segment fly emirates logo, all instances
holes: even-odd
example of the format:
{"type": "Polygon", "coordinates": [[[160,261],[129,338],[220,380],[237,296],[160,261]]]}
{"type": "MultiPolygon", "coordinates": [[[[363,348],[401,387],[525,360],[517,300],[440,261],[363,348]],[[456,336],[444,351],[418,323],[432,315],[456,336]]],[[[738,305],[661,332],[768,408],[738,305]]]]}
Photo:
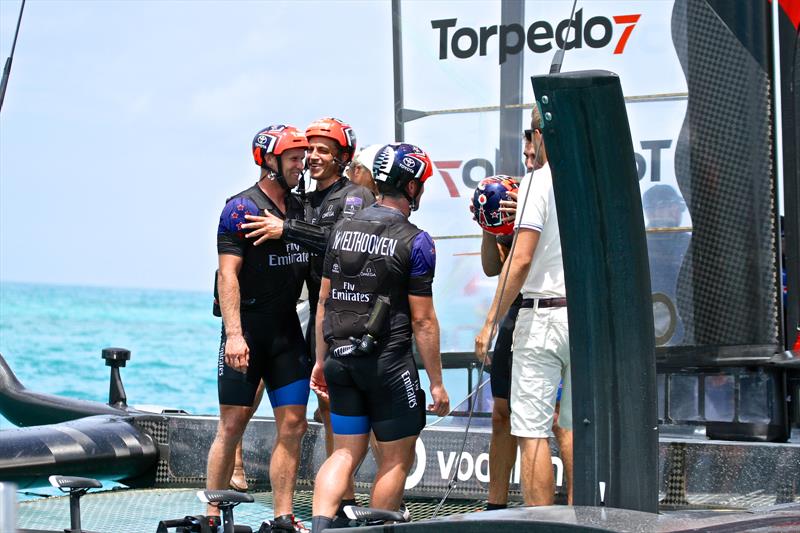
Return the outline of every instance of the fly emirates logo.
{"type": "Polygon", "coordinates": [[[586,47],[599,49],[613,45],[613,54],[623,54],[630,37],[642,14],[615,15],[610,18],[601,15],[592,17],[584,21],[583,9],[579,9],[575,14],[574,20],[565,19],[554,25],[544,20],[536,21],[526,28],[520,24],[496,25],[477,28],[465,27],[457,28],[457,18],[431,20],[432,29],[438,33],[439,59],[444,60],[454,57],[460,59],[467,59],[475,55],[486,56],[489,45],[495,46],[493,41],[497,41],[499,65],[505,63],[509,56],[519,54],[526,46],[532,53],[545,53],[565,46],[565,39],[569,33],[565,50],[586,47]]]}
{"type": "Polygon", "coordinates": [[[291,243],[286,243],[286,254],[268,254],[268,263],[269,267],[283,267],[300,263],[307,263],[309,259],[309,254],[307,251],[303,251],[297,244],[291,243]]]}

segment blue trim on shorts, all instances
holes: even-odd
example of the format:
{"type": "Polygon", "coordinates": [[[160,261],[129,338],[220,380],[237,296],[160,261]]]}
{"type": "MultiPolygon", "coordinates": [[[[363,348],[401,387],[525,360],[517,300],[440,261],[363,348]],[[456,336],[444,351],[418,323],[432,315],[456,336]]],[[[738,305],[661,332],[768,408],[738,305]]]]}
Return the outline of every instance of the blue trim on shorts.
{"type": "Polygon", "coordinates": [[[557,391],[556,402],[560,402],[561,400],[563,388],[563,378],[560,382],[559,386],[557,391]]]}
{"type": "Polygon", "coordinates": [[[348,416],[331,413],[331,421],[333,432],[340,435],[360,435],[369,433],[370,429],[370,424],[369,417],[365,415],[359,416],[348,416]]]}
{"type": "Polygon", "coordinates": [[[279,388],[272,391],[268,391],[268,397],[273,408],[291,405],[307,405],[310,391],[310,379],[306,378],[294,382],[279,388]]]}

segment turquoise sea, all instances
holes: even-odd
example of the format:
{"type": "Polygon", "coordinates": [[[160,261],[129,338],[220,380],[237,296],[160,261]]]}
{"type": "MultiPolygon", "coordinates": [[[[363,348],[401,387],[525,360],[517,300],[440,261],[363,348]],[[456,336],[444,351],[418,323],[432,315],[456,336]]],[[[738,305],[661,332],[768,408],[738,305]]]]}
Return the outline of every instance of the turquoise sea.
{"type": "MultiPolygon", "coordinates": [[[[87,287],[0,282],[0,351],[23,385],[34,391],[103,402],[108,400],[109,369],[101,358],[101,348],[114,346],[129,349],[133,356],[121,373],[130,406],[146,404],[182,409],[194,414],[214,414],[218,412],[216,374],[216,364],[221,322],[211,314],[211,298],[209,293],[145,289],[87,287]]],[[[462,370],[445,370],[445,383],[453,405],[466,396],[466,372],[462,370]]],[[[271,411],[266,400],[258,411],[257,416],[269,416],[271,411]]],[[[15,427],[0,416],[0,430],[15,427]]],[[[309,415],[316,407],[316,399],[312,393],[309,405],[309,415]]]]}

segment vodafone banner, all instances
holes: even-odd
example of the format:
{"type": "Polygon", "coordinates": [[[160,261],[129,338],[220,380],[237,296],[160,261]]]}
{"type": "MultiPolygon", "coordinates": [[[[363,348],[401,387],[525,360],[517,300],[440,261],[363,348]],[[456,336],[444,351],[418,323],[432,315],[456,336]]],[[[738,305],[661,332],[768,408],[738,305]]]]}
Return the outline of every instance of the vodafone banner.
{"type": "MultiPolygon", "coordinates": [[[[566,38],[572,0],[526,1],[524,21],[502,25],[500,1],[477,1],[465,2],[435,1],[402,3],[404,108],[428,112],[492,106],[500,104],[500,67],[512,56],[523,55],[523,103],[531,103],[534,99],[529,77],[547,73],[554,54],[566,38]]],[[[446,113],[423,117],[405,124],[406,140],[424,148],[435,162],[436,172],[427,183],[421,208],[411,220],[437,238],[436,303],[442,325],[442,351],[472,351],[474,337],[483,322],[498,278],[487,279],[480,268],[480,230],[468,212],[468,202],[477,183],[484,177],[495,173],[500,124],[498,111],[446,113]]],[[[595,1],[579,1],[568,38],[562,71],[601,69],[618,73],[626,97],[685,94],[687,86],[671,37],[672,0],[622,1],[595,1]]],[[[655,184],[671,184],[679,193],[674,174],[674,150],[686,111],[686,99],[632,102],[627,106],[642,193],[655,184]]],[[[530,107],[521,111],[525,128],[530,122],[530,107]]],[[[691,225],[687,212],[681,225],[691,225]]],[[[520,170],[522,166],[522,143],[520,139],[520,170]]]]}

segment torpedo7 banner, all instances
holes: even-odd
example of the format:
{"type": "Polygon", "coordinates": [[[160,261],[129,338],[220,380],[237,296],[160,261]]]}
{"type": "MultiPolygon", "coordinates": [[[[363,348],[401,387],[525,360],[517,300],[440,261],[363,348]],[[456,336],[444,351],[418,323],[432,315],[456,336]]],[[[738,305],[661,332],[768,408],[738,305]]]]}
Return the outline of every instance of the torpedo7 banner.
{"type": "MultiPolygon", "coordinates": [[[[524,129],[530,124],[530,105],[534,100],[529,77],[547,73],[556,50],[565,45],[564,71],[602,69],[618,73],[628,102],[628,110],[642,194],[656,185],[672,189],[680,202],[674,167],[674,151],[686,111],[686,82],[671,35],[672,0],[578,2],[571,22],[572,0],[525,1],[522,20],[501,22],[501,1],[474,1],[466,3],[442,1],[402,2],[402,37],[404,97],[405,140],[423,146],[435,163],[436,171],[427,184],[421,209],[412,219],[436,237],[438,263],[435,296],[442,327],[442,351],[469,351],[488,309],[498,278],[486,278],[480,266],[480,229],[472,219],[467,204],[479,180],[496,173],[500,133],[500,67],[521,55],[523,76],[520,112],[524,129]]],[[[674,226],[692,225],[684,208],[674,226]]],[[[523,173],[522,132],[510,132],[520,138],[519,175],[523,173]]]]}

